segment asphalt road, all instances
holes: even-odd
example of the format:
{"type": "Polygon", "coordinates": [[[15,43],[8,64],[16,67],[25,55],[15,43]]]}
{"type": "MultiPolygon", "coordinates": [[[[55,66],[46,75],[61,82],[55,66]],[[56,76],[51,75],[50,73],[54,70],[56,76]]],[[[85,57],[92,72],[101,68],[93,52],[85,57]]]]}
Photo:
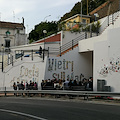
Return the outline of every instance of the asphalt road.
{"type": "Polygon", "coordinates": [[[30,98],[13,97],[9,97],[3,98],[5,97],[0,97],[0,120],[120,120],[120,105],[111,105],[99,104],[95,104],[88,102],[78,102],[62,101],[48,100],[37,98],[36,99],[30,98]]]}

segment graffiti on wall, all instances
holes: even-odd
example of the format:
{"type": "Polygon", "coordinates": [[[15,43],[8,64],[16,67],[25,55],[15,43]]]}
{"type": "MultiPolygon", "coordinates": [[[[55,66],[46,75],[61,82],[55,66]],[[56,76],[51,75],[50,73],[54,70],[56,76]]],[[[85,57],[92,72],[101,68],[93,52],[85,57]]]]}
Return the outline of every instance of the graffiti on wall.
{"type": "Polygon", "coordinates": [[[57,79],[66,80],[66,79],[70,80],[83,81],[81,80],[85,77],[84,76],[83,74],[78,75],[74,75],[73,71],[71,74],[67,75],[67,77],[64,76],[66,76],[65,73],[66,72],[62,72],[60,73],[53,73],[52,77],[54,78],[52,79],[56,79],[59,80],[57,79]],[[81,75],[82,75],[82,76],[81,77],[81,75]]]}
{"type": "Polygon", "coordinates": [[[50,59],[49,57],[48,62],[48,70],[49,72],[53,72],[52,75],[53,79],[60,79],[65,80],[66,75],[66,71],[68,71],[72,74],[71,75],[67,75],[67,79],[72,79],[73,77],[74,62],[72,61],[68,61],[64,59],[62,60],[54,59],[50,59]],[[59,74],[58,72],[57,69],[58,70],[60,70],[59,74]]]}
{"type": "Polygon", "coordinates": [[[19,76],[17,77],[13,77],[13,78],[10,83],[11,85],[12,86],[14,82],[19,82],[23,81],[23,83],[27,82],[31,80],[35,82],[38,82],[39,78],[39,68],[35,66],[35,64],[31,67],[33,68],[30,68],[23,66],[20,67],[20,71],[17,72],[19,72],[19,76]]]}
{"type": "Polygon", "coordinates": [[[70,67],[71,71],[73,71],[73,67],[74,63],[73,61],[66,61],[64,58],[63,61],[55,59],[50,59],[49,57],[48,62],[48,71],[55,71],[59,69],[68,70],[70,67]]]}
{"type": "Polygon", "coordinates": [[[113,72],[120,73],[120,57],[117,57],[117,59],[111,58],[109,62],[109,65],[104,64],[103,68],[102,66],[101,69],[99,70],[99,74],[105,77],[107,77],[108,74],[112,74],[113,72]]]}
{"type": "Polygon", "coordinates": [[[70,79],[79,81],[80,79],[81,81],[82,77],[84,77],[84,75],[83,74],[77,75],[73,72],[74,70],[74,62],[72,61],[68,61],[65,59],[62,60],[52,59],[49,58],[48,61],[48,71],[51,72],[52,72],[52,78],[55,79],[59,79],[66,80],[66,79],[70,80],[70,79]],[[60,70],[60,72],[59,72],[56,70],[60,70]]]}

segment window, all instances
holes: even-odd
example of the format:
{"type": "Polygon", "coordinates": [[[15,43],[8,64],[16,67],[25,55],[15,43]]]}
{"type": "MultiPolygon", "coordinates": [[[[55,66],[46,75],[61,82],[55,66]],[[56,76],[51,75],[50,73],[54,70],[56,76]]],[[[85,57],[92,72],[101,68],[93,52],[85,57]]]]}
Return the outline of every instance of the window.
{"type": "Polygon", "coordinates": [[[73,23],[72,27],[76,25],[76,20],[74,20],[73,23]]]}
{"type": "Polygon", "coordinates": [[[82,23],[86,24],[86,19],[82,19],[82,23]]]}
{"type": "Polygon", "coordinates": [[[68,21],[67,26],[70,27],[70,23],[68,21]]]}
{"type": "Polygon", "coordinates": [[[10,47],[10,40],[5,40],[5,47],[10,47]]]}

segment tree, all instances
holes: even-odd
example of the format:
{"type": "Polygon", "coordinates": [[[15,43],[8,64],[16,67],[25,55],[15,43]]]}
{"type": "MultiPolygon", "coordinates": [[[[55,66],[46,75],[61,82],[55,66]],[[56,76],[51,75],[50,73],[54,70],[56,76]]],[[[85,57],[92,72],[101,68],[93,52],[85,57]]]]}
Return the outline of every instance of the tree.
{"type": "MultiPolygon", "coordinates": [[[[81,2],[77,2],[79,3],[76,3],[69,13],[67,13],[64,15],[62,16],[64,17],[61,17],[60,21],[62,21],[74,15],[79,14],[81,13],[81,2]]],[[[95,8],[99,7],[99,6],[109,0],[88,0],[88,12],[90,12],[94,10],[95,8]]],[[[82,14],[87,15],[87,0],[82,0],[82,10],[82,14]]]]}
{"type": "Polygon", "coordinates": [[[47,22],[42,22],[37,25],[36,24],[34,30],[33,30],[29,33],[29,37],[28,38],[31,42],[36,41],[43,38],[44,36],[43,30],[46,30],[47,32],[46,36],[48,36],[54,33],[57,33],[58,29],[58,22],[54,21],[50,22],[45,21],[47,22]]]}

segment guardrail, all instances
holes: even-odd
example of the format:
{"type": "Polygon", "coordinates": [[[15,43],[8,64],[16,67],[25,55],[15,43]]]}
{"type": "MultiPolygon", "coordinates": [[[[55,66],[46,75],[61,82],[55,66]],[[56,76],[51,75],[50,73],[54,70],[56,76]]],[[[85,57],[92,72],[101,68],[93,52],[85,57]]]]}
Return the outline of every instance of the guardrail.
{"type": "Polygon", "coordinates": [[[14,90],[10,91],[5,91],[7,90],[3,91],[0,91],[0,94],[5,94],[3,95],[7,96],[7,94],[14,94],[14,95],[18,94],[22,94],[23,96],[23,94],[27,95],[32,94],[40,94],[55,95],[67,95],[71,96],[69,95],[74,96],[72,95],[79,96],[83,96],[85,100],[85,98],[89,99],[87,98],[91,96],[95,96],[110,97],[120,97],[120,93],[110,92],[100,92],[86,91],[74,91],[60,90],[20,90],[12,91],[14,90]]]}

